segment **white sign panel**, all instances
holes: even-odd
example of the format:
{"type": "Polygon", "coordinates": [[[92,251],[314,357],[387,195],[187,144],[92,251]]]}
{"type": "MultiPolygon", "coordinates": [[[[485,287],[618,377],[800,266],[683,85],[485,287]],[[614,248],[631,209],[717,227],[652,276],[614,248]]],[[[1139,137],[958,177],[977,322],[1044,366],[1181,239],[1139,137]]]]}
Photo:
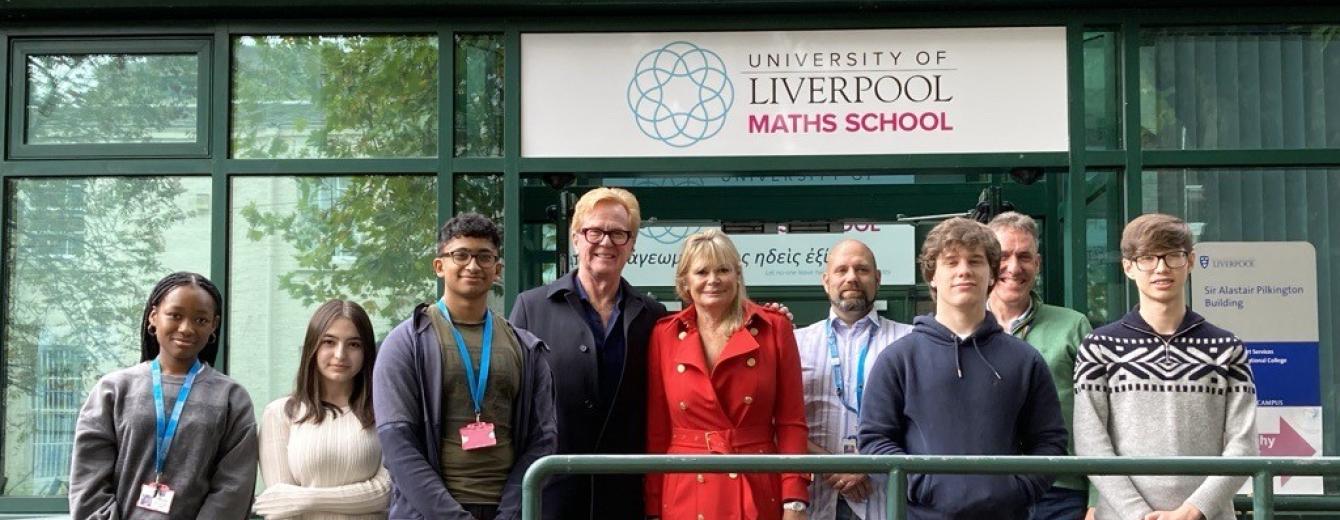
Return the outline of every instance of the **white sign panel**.
{"type": "MultiPolygon", "coordinates": [[[[911,285],[916,283],[914,229],[911,225],[887,224],[846,224],[844,233],[788,234],[731,234],[731,239],[741,254],[746,286],[818,286],[829,248],[843,238],[854,238],[866,244],[875,254],[884,285],[911,285]]],[[[707,228],[692,226],[645,226],[640,229],[634,251],[622,275],[633,285],[641,287],[672,286],[683,240],[691,234],[707,228]]],[[[570,265],[578,265],[574,255],[570,260],[570,265]]]]}
{"type": "Polygon", "coordinates": [[[522,155],[528,157],[606,157],[1058,152],[1068,151],[1065,29],[1061,27],[755,32],[522,34],[522,155]]]}
{"type": "MultiPolygon", "coordinates": [[[[1322,452],[1322,415],[1319,368],[1319,341],[1317,275],[1314,246],[1306,242],[1202,242],[1195,246],[1195,267],[1191,273],[1192,307],[1211,322],[1236,334],[1246,345],[1258,396],[1257,426],[1260,452],[1264,456],[1320,456],[1322,452]]],[[[1323,491],[1321,477],[1276,477],[1275,490],[1280,493],[1319,494],[1323,491]]]]}

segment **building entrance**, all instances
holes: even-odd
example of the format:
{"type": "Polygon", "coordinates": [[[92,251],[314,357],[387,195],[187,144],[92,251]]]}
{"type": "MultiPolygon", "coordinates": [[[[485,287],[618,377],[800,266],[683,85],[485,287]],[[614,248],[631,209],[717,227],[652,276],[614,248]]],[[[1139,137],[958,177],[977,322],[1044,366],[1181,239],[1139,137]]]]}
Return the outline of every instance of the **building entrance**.
{"type": "Polygon", "coordinates": [[[1062,288],[1057,182],[1060,174],[1036,169],[915,172],[909,173],[868,172],[647,174],[552,174],[529,178],[523,191],[524,288],[544,284],[576,266],[569,252],[568,230],[572,203],[584,192],[596,186],[623,187],[633,192],[641,203],[643,224],[624,278],[673,308],[679,305],[673,289],[674,265],[683,237],[705,227],[719,227],[732,236],[743,257],[747,290],[754,300],[785,302],[802,325],[824,318],[829,307],[819,279],[827,248],[844,236],[863,240],[875,251],[883,279],[876,306],[887,317],[904,322],[931,309],[930,296],[915,264],[915,255],[931,226],[953,216],[990,215],[1013,208],[1038,220],[1044,264],[1039,286],[1048,300],[1059,301],[1062,288]]]}

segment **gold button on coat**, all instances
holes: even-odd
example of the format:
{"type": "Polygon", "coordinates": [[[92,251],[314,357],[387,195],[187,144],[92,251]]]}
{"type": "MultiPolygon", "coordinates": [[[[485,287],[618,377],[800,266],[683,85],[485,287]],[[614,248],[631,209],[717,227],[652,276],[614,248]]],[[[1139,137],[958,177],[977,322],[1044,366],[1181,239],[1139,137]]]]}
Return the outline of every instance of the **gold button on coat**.
{"type": "Polygon", "coordinates": [[[738,477],[738,473],[729,473],[728,476],[731,479],[737,479],[738,477]]]}
{"type": "Polygon", "coordinates": [[[756,328],[750,328],[749,331],[751,335],[756,336],[759,334],[759,330],[756,328]]]}
{"type": "Polygon", "coordinates": [[[752,404],[753,400],[752,396],[744,396],[743,400],[745,404],[752,404]]]}
{"type": "Polygon", "coordinates": [[[746,360],[746,364],[748,367],[752,367],[756,366],[757,362],[756,358],[752,357],[751,357],[746,360]]]}
{"type": "Polygon", "coordinates": [[[680,373],[684,373],[686,369],[685,365],[683,364],[678,364],[676,368],[676,371],[680,373]]]}
{"type": "Polygon", "coordinates": [[[682,401],[679,402],[679,407],[681,410],[685,410],[687,409],[687,405],[686,402],[682,401]]]}
{"type": "Polygon", "coordinates": [[[703,474],[699,473],[696,477],[697,482],[701,483],[705,483],[705,478],[703,474]]]}
{"type": "Polygon", "coordinates": [[[682,340],[686,337],[687,333],[685,331],[681,331],[678,335],[678,339],[682,340]]]}

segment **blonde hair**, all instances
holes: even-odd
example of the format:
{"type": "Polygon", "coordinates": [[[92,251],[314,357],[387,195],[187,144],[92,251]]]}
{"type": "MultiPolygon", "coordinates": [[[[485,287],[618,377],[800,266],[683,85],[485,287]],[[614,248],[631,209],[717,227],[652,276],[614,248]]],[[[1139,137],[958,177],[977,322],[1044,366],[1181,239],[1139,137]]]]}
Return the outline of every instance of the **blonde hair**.
{"type": "Polygon", "coordinates": [[[676,269],[676,292],[680,299],[687,304],[693,304],[688,287],[688,278],[690,271],[696,264],[703,263],[713,266],[725,265],[734,269],[737,274],[737,290],[728,314],[722,323],[728,334],[742,326],[744,302],[747,298],[744,282],[744,277],[740,254],[729,237],[718,229],[708,229],[689,236],[684,241],[676,269]]]}
{"type": "Polygon", "coordinates": [[[602,202],[613,202],[623,207],[629,215],[630,234],[635,240],[641,223],[640,205],[635,196],[627,190],[620,188],[599,187],[586,192],[576,203],[570,226],[570,234],[580,233],[587,214],[602,202]]]}

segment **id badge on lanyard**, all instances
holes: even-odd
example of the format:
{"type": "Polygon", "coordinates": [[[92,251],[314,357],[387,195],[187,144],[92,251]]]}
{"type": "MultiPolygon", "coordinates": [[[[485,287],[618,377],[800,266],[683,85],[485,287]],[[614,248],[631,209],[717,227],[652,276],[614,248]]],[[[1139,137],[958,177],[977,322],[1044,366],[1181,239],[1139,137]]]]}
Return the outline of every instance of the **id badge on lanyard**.
{"type": "Polygon", "coordinates": [[[156,428],[155,437],[155,480],[142,485],[136,506],[140,508],[165,514],[169,513],[175,492],[170,486],[162,482],[162,476],[169,450],[176,433],[181,416],[195,380],[203,365],[199,360],[195,361],[185,378],[179,391],[170,417],[165,417],[161,367],[157,359],[151,362],[151,371],[155,409],[156,428]]]}
{"type": "Polygon", "coordinates": [[[438,309],[449,324],[465,370],[467,383],[475,415],[475,421],[459,429],[462,450],[468,451],[495,446],[497,442],[494,423],[482,421],[482,405],[489,376],[491,349],[493,334],[493,321],[490,309],[485,311],[479,373],[475,373],[471,359],[463,337],[454,325],[443,300],[437,302],[438,309]]]}

